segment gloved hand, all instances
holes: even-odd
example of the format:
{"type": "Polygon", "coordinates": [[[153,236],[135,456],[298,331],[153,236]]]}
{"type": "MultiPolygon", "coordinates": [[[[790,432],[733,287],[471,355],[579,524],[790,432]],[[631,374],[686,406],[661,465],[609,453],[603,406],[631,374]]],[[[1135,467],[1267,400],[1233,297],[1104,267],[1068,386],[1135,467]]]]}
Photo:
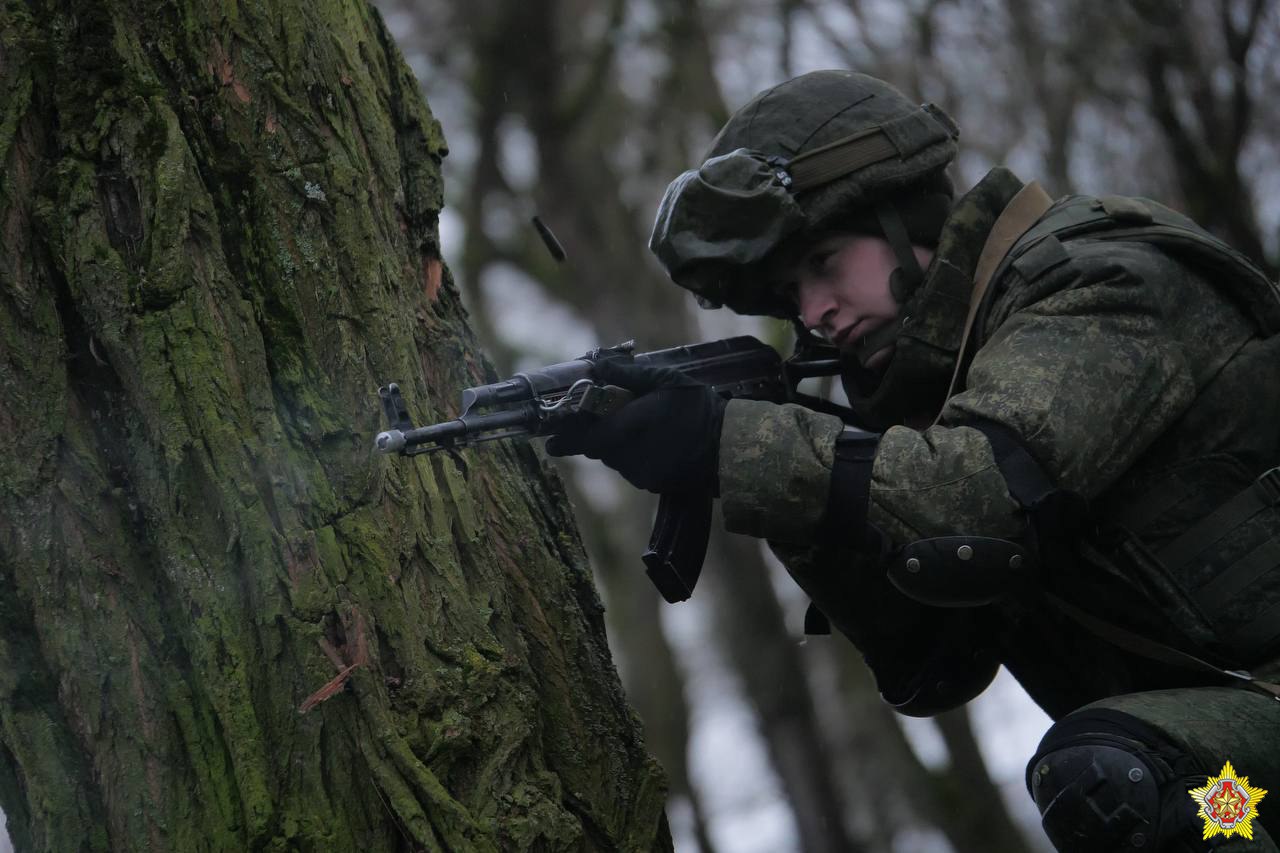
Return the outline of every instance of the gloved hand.
{"type": "Polygon", "coordinates": [[[598,362],[594,372],[597,382],[619,386],[637,394],[637,398],[604,419],[573,424],[547,440],[546,449],[550,456],[566,456],[580,454],[603,461],[636,487],[658,493],[709,491],[718,496],[718,459],[720,431],[727,401],[706,385],[689,378],[674,369],[643,366],[615,359],[598,362]]]}

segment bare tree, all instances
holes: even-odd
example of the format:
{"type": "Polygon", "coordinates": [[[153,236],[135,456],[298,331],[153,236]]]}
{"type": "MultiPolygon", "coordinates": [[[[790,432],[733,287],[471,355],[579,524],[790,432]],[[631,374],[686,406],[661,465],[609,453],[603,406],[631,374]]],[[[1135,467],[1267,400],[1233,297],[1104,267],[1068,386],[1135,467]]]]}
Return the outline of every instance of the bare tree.
{"type": "Polygon", "coordinates": [[[1171,15],[1159,4],[1135,0],[1129,4],[1136,16],[1132,32],[1137,63],[1147,87],[1151,115],[1165,138],[1188,214],[1261,263],[1268,260],[1255,212],[1256,202],[1242,172],[1242,155],[1251,130],[1259,94],[1249,71],[1249,61],[1267,19],[1275,26],[1275,9],[1264,0],[1218,0],[1188,5],[1181,14],[1171,15]]]}

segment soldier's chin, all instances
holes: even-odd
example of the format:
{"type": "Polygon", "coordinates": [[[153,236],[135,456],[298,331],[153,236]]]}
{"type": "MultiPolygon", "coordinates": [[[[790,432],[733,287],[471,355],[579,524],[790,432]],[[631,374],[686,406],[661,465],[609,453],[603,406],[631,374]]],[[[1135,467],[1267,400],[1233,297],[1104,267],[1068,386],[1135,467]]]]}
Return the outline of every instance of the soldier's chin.
{"type": "Polygon", "coordinates": [[[882,373],[890,361],[896,348],[892,342],[871,355],[864,362],[865,368],[878,374],[882,373]]]}

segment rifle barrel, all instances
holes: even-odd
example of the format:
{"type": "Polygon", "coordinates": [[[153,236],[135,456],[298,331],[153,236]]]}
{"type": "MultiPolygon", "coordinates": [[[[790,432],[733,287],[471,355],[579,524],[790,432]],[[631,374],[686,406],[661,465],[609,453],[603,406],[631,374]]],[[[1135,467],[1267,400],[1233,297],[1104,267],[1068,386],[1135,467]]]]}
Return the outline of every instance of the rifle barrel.
{"type": "Polygon", "coordinates": [[[379,433],[374,444],[380,452],[388,453],[426,444],[445,446],[458,442],[465,444],[490,432],[512,428],[526,430],[532,434],[539,423],[536,407],[531,403],[513,408],[490,413],[470,415],[437,424],[420,427],[402,432],[395,430],[379,433]]]}

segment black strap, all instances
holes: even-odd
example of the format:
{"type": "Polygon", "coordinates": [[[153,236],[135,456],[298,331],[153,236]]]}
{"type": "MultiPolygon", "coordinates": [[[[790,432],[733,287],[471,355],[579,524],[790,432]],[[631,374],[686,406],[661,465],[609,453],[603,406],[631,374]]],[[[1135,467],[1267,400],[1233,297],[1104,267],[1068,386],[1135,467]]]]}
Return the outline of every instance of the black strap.
{"type": "Polygon", "coordinates": [[[1161,563],[1173,570],[1193,560],[1205,549],[1252,516],[1280,502],[1280,466],[1264,472],[1256,481],[1161,549],[1157,556],[1161,563]]]}
{"type": "MultiPolygon", "coordinates": [[[[847,426],[836,438],[827,505],[819,533],[824,541],[839,545],[865,547],[872,541],[879,543],[879,536],[866,524],[872,467],[880,435],[847,426]]],[[[804,630],[805,635],[824,635],[832,633],[829,618],[812,602],[805,613],[804,630]]]]}
{"type": "Polygon", "coordinates": [[[1043,597],[1057,609],[1098,637],[1130,653],[1177,667],[1225,677],[1240,682],[1280,701],[1280,685],[1256,679],[1247,671],[1225,669],[1194,655],[1150,639],[1101,619],[1050,593],[1042,592],[1043,597]]]}
{"type": "Polygon", "coordinates": [[[907,294],[913,293],[923,279],[924,273],[914,252],[908,231],[897,208],[892,202],[885,200],[875,206],[875,214],[887,241],[894,252],[899,264],[900,273],[907,294]]]}
{"type": "Polygon", "coordinates": [[[1216,575],[1196,591],[1196,599],[1205,615],[1211,619],[1216,618],[1239,596],[1263,576],[1280,565],[1280,538],[1273,536],[1262,543],[1216,575]]]}
{"type": "Polygon", "coordinates": [[[1004,478],[1010,494],[1024,509],[1033,510],[1041,506],[1050,495],[1058,491],[1058,487],[1048,476],[1040,464],[1025,447],[1022,441],[1013,430],[1006,426],[990,420],[973,420],[958,425],[973,427],[983,433],[991,446],[996,463],[1004,478]]]}
{"type": "Polygon", "coordinates": [[[872,467],[880,435],[847,426],[837,437],[826,510],[821,527],[821,534],[826,541],[834,543],[860,545],[866,542],[867,518],[872,467]]]}

